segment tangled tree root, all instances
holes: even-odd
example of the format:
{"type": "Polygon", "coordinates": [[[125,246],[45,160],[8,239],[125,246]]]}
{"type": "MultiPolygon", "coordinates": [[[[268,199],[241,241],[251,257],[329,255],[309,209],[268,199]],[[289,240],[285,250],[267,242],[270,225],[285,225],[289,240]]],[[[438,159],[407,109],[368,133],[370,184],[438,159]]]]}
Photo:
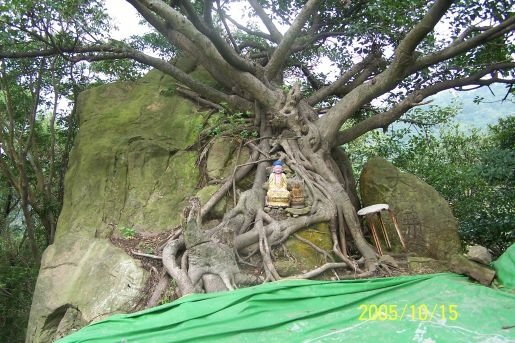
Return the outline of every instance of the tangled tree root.
{"type": "MultiPolygon", "coordinates": [[[[214,195],[202,208],[197,198],[192,198],[184,214],[185,222],[182,233],[170,239],[163,250],[162,259],[167,271],[176,282],[182,295],[203,291],[233,290],[238,282],[267,282],[283,278],[275,268],[272,251],[301,229],[323,222],[329,223],[333,242],[332,253],[323,251],[311,242],[307,243],[317,252],[324,255],[326,264],[306,273],[288,278],[310,278],[318,276],[328,270],[343,268],[349,271],[353,278],[372,276],[377,270],[376,251],[364,238],[354,205],[355,199],[348,195],[349,183],[345,181],[348,168],[337,164],[324,144],[316,127],[312,122],[316,116],[309,108],[299,103],[300,87],[294,87],[281,104],[282,108],[267,114],[256,105],[256,122],[261,127],[259,145],[249,144],[252,151],[249,162],[239,166],[214,195]],[[266,169],[272,156],[284,161],[304,184],[306,197],[310,199],[311,212],[306,216],[294,218],[278,219],[272,217],[263,210],[265,194],[263,186],[267,177],[266,169]],[[257,165],[253,186],[241,194],[234,208],[228,212],[217,226],[209,230],[202,229],[202,217],[242,178],[257,165]],[[365,263],[363,268],[348,255],[349,245],[359,251],[365,263]],[[242,266],[259,268],[264,275],[259,279],[239,267],[239,262],[242,266]]],[[[344,154],[338,150],[337,160],[345,161],[344,154]]]]}

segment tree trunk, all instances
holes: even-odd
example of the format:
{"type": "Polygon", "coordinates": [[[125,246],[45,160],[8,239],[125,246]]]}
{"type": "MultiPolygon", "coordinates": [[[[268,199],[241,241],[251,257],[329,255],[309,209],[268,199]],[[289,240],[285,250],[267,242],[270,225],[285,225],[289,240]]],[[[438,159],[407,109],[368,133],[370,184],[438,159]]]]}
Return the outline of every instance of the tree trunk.
{"type": "MultiPolygon", "coordinates": [[[[373,275],[377,262],[375,250],[364,238],[356,210],[359,204],[348,159],[343,151],[333,149],[326,143],[313,122],[317,117],[313,109],[300,100],[300,87],[294,87],[277,108],[266,111],[256,106],[255,116],[260,128],[260,143],[250,158],[254,161],[265,160],[258,163],[252,188],[243,192],[234,208],[226,214],[219,225],[208,231],[202,229],[201,215],[206,213],[215,201],[208,201],[206,207],[201,209],[197,198],[191,198],[182,235],[170,243],[163,253],[163,261],[171,276],[176,280],[182,294],[199,291],[216,291],[235,288],[235,279],[250,278],[241,273],[237,262],[242,262],[257,254],[261,255],[261,264],[265,282],[282,278],[275,269],[271,251],[299,230],[316,223],[326,222],[330,224],[333,241],[333,251],[342,262],[329,265],[299,277],[315,275],[330,267],[345,266],[362,275],[373,275]],[[272,159],[280,159],[302,180],[311,211],[307,217],[276,219],[264,212],[266,170],[272,159]],[[364,257],[366,270],[362,271],[348,254],[348,246],[354,247],[364,257]],[[187,250],[187,255],[180,267],[177,262],[179,245],[187,250]]],[[[220,194],[214,196],[219,199],[220,194]]],[[[225,190],[230,187],[221,187],[225,190]]]]}
{"type": "Polygon", "coordinates": [[[25,191],[22,191],[21,197],[21,201],[20,205],[21,205],[24,216],[26,227],[28,240],[31,253],[35,263],[38,264],[40,263],[40,258],[35,233],[35,228],[33,219],[32,214],[29,207],[30,206],[27,199],[27,195],[25,191]]]}

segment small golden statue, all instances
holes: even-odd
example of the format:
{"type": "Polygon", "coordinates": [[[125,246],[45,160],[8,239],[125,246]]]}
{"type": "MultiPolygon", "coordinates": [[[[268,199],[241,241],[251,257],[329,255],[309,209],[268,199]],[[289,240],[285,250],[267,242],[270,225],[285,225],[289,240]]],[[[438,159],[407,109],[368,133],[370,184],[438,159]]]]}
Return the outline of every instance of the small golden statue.
{"type": "Polygon", "coordinates": [[[305,200],[303,188],[299,182],[292,182],[292,186],[290,198],[291,198],[291,206],[295,208],[300,208],[305,206],[305,200]]]}
{"type": "Polygon", "coordinates": [[[269,177],[268,184],[268,189],[266,199],[266,205],[272,207],[289,207],[290,203],[290,193],[287,188],[288,186],[286,176],[283,172],[282,162],[278,160],[273,163],[273,170],[269,177]]]}

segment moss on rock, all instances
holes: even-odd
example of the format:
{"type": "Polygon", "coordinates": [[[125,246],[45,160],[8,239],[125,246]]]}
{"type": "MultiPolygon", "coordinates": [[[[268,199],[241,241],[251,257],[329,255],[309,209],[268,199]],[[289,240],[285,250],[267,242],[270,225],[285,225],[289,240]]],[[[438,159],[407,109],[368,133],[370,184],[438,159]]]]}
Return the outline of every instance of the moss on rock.
{"type": "Polygon", "coordinates": [[[70,158],[66,176],[63,208],[58,223],[55,243],[46,249],[36,287],[29,325],[30,335],[28,342],[50,341],[58,332],[66,333],[74,325],[83,325],[113,313],[133,311],[142,297],[148,274],[139,263],[105,238],[111,236],[115,227],[128,227],[137,232],[161,232],[178,226],[186,199],[195,192],[200,177],[196,161],[199,155],[190,148],[196,143],[198,128],[203,122],[203,115],[192,102],[173,93],[175,82],[171,78],[153,70],[147,76],[136,82],[120,82],[89,89],[81,94],[76,105],[80,126],[70,158]]]}
{"type": "MultiPolygon", "coordinates": [[[[197,192],[196,195],[199,199],[201,204],[205,204],[211,197],[221,186],[215,185],[208,185],[197,192]]],[[[227,205],[227,197],[223,197],[211,210],[209,213],[210,217],[214,218],[221,219],[225,213],[227,205]]]]}
{"type": "Polygon", "coordinates": [[[238,158],[238,152],[240,144],[240,140],[233,137],[217,137],[214,141],[209,151],[206,164],[206,169],[209,179],[222,179],[232,175],[235,167],[240,164],[244,163],[248,160],[250,155],[248,150],[245,146],[241,150],[238,158]]]}
{"type": "Polygon", "coordinates": [[[198,181],[198,172],[195,162],[197,153],[184,151],[195,143],[197,136],[197,128],[202,122],[202,116],[190,101],[174,94],[163,95],[161,91],[173,85],[173,79],[153,70],[142,80],[135,82],[121,82],[89,89],[80,95],[77,107],[80,120],[80,128],[71,156],[65,184],[65,196],[63,209],[59,220],[57,236],[72,232],[88,236],[109,236],[110,225],[122,222],[144,231],[160,231],[168,229],[179,223],[178,217],[185,197],[192,194],[198,181]]]}
{"type": "MultiPolygon", "coordinates": [[[[325,256],[320,253],[315,251],[312,246],[294,237],[291,237],[286,240],[285,244],[287,251],[284,257],[280,257],[276,262],[276,268],[279,274],[285,277],[303,273],[312,269],[319,267],[327,262],[325,256]]],[[[332,250],[332,242],[330,229],[328,223],[321,223],[298,231],[297,235],[309,241],[330,254],[332,250]]]]}

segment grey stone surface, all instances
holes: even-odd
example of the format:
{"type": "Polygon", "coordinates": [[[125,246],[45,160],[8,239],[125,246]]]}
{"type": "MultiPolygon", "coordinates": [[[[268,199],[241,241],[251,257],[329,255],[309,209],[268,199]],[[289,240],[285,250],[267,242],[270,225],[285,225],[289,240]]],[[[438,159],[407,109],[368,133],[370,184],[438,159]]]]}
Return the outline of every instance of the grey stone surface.
{"type": "Polygon", "coordinates": [[[491,255],[485,247],[479,245],[475,245],[473,246],[468,246],[467,248],[467,252],[466,257],[471,260],[485,265],[489,265],[492,261],[492,257],[491,255]]]}
{"type": "MultiPolygon", "coordinates": [[[[421,256],[425,256],[443,260],[461,251],[461,245],[457,230],[457,223],[447,202],[435,189],[412,174],[402,172],[385,159],[379,158],[372,158],[365,164],[360,177],[360,191],[364,207],[376,204],[388,204],[395,214],[409,251],[421,256]]],[[[383,214],[386,223],[389,236],[393,242],[396,250],[400,250],[400,245],[397,235],[388,215],[383,214]]],[[[380,227],[377,221],[376,228],[380,227]]]]}

